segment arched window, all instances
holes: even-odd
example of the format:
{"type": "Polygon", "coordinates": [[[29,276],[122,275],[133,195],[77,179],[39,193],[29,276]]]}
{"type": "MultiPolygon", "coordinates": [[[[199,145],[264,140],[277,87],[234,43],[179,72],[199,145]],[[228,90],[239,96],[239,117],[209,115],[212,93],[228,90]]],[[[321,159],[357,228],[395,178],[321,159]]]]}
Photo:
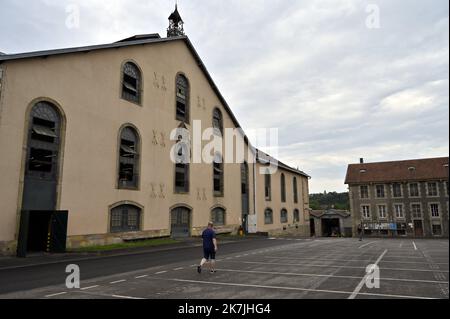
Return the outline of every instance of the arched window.
{"type": "Polygon", "coordinates": [[[286,209],[282,209],[280,213],[280,222],[283,223],[287,223],[288,221],[288,213],[286,209]]]}
{"type": "Polygon", "coordinates": [[[139,207],[132,205],[121,205],[112,209],[111,212],[110,226],[111,232],[126,232],[139,231],[140,229],[141,210],[139,207]]]}
{"type": "Polygon", "coordinates": [[[223,208],[217,207],[219,208],[214,208],[211,213],[211,221],[215,224],[213,225],[221,226],[225,225],[225,211],[223,208]]]}
{"type": "Polygon", "coordinates": [[[223,136],[223,120],[221,111],[217,108],[214,108],[213,115],[213,126],[214,132],[216,135],[223,136]]]}
{"type": "Polygon", "coordinates": [[[141,80],[141,73],[137,65],[131,62],[124,63],[122,74],[122,98],[129,101],[140,104],[141,102],[141,91],[142,93],[141,85],[142,81],[141,80]]]}
{"type": "Polygon", "coordinates": [[[300,214],[298,209],[295,209],[293,215],[293,222],[296,223],[300,222],[300,214]]]}
{"type": "Polygon", "coordinates": [[[273,224],[273,213],[271,209],[269,208],[268,208],[265,210],[264,217],[265,224],[273,224]]]}
{"type": "Polygon", "coordinates": [[[265,197],[266,201],[270,201],[271,199],[271,175],[268,169],[267,169],[265,173],[265,197]]]}
{"type": "Polygon", "coordinates": [[[186,77],[180,74],[181,75],[177,75],[176,82],[176,119],[185,123],[189,123],[189,85],[188,81],[186,77]]]}
{"type": "Polygon", "coordinates": [[[27,176],[36,175],[41,179],[56,180],[58,171],[57,165],[59,154],[60,135],[61,121],[60,116],[57,110],[51,103],[42,101],[36,104],[31,110],[29,131],[28,148],[27,176]]]}
{"type": "Polygon", "coordinates": [[[281,202],[286,202],[286,189],[285,176],[282,172],[280,179],[281,198],[281,202]]]}
{"type": "Polygon", "coordinates": [[[213,167],[213,187],[214,195],[217,196],[223,196],[224,192],[224,167],[222,157],[219,153],[216,153],[214,158],[213,167]]]}
{"type": "Polygon", "coordinates": [[[293,179],[293,191],[294,199],[294,203],[298,203],[298,194],[297,179],[295,176],[293,179]]]}
{"type": "Polygon", "coordinates": [[[187,144],[179,141],[177,146],[178,146],[175,150],[177,153],[175,157],[176,158],[175,169],[175,193],[179,193],[183,194],[189,192],[189,173],[190,153],[187,144]]]}
{"type": "Polygon", "coordinates": [[[118,182],[118,187],[128,189],[137,189],[139,182],[139,159],[140,155],[139,144],[139,137],[135,129],[129,126],[126,126],[121,130],[120,135],[119,163],[118,182]]]}

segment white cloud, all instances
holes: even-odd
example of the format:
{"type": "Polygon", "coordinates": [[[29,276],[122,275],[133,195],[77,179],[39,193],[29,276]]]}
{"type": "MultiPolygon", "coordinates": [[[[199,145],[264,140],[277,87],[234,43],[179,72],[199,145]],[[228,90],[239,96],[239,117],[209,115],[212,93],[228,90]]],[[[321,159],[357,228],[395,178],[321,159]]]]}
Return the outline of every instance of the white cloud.
{"type": "MultiPolygon", "coordinates": [[[[281,147],[279,153],[280,160],[303,170],[312,176],[311,191],[345,190],[343,183],[347,164],[363,157],[370,161],[416,158],[448,155],[449,110],[448,91],[449,65],[449,34],[448,0],[436,0],[428,3],[421,0],[315,0],[294,1],[276,0],[243,1],[239,0],[222,1],[180,0],[179,7],[188,34],[221,91],[245,129],[261,127],[279,127],[281,147]],[[368,14],[365,9],[370,2],[380,6],[381,29],[367,29],[365,22],[368,14]]],[[[167,18],[173,8],[173,2],[164,0],[31,0],[25,1],[3,0],[0,15],[0,51],[17,52],[113,42],[135,34],[159,32],[164,37],[167,24],[167,18]],[[81,24],[79,29],[70,30],[65,27],[65,6],[70,3],[80,4],[81,24]]]]}

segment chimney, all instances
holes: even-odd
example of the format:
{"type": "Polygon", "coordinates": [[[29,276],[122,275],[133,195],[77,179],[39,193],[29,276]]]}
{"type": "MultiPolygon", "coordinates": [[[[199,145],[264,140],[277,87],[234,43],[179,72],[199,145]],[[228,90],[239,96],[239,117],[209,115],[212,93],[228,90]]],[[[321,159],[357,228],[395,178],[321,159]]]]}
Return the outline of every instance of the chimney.
{"type": "Polygon", "coordinates": [[[364,164],[364,158],[360,158],[360,164],[364,164]]]}

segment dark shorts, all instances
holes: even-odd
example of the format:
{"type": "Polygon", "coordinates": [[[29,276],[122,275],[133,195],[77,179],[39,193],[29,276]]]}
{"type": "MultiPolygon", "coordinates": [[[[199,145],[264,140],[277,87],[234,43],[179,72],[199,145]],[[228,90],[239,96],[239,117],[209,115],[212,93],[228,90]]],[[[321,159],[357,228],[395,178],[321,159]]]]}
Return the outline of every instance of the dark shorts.
{"type": "Polygon", "coordinates": [[[208,260],[215,260],[215,253],[216,255],[214,248],[205,248],[203,249],[204,253],[204,258],[208,260]]]}

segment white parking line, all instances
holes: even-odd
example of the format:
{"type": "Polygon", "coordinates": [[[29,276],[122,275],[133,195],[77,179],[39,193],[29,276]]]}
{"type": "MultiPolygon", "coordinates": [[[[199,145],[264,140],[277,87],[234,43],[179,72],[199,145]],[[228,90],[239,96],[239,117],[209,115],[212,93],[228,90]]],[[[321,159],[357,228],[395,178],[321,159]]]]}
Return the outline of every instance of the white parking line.
{"type": "MultiPolygon", "coordinates": [[[[332,259],[324,257],[325,259],[312,258],[308,257],[292,257],[270,256],[262,256],[261,258],[273,259],[277,259],[279,260],[283,259],[296,260],[313,260],[318,262],[325,261],[330,261],[351,262],[359,262],[370,263],[373,259],[372,260],[364,259],[332,259]]],[[[386,263],[407,264],[424,264],[428,265],[430,263],[429,262],[407,261],[389,261],[382,259],[384,260],[380,263],[386,263]]],[[[448,265],[448,263],[447,263],[435,263],[433,264],[448,265]]]]}
{"type": "Polygon", "coordinates": [[[99,287],[99,285],[95,285],[93,286],[86,287],[84,288],[79,289],[82,290],[82,291],[91,289],[99,287]]]}
{"type": "Polygon", "coordinates": [[[166,271],[161,271],[159,272],[154,273],[156,274],[162,274],[168,272],[166,271]]]}
{"type": "MultiPolygon", "coordinates": [[[[360,282],[353,292],[348,298],[349,299],[354,299],[358,294],[363,286],[367,281],[368,277],[372,274],[368,272],[360,282]]],[[[376,266],[387,252],[388,250],[386,249],[379,257],[373,265],[375,265],[376,266]]]]}
{"type": "Polygon", "coordinates": [[[147,275],[143,275],[135,277],[135,279],[139,279],[144,278],[149,276],[147,275]]]}
{"type": "MultiPolygon", "coordinates": [[[[197,284],[217,285],[243,287],[260,288],[282,290],[300,291],[317,292],[331,293],[340,294],[350,294],[351,292],[332,290],[326,290],[312,289],[293,287],[272,286],[258,285],[249,284],[229,283],[220,282],[200,281],[195,280],[173,279],[166,279],[170,281],[182,282],[199,283],[197,284]]],[[[360,293],[360,295],[376,296],[383,297],[405,298],[412,299],[434,299],[436,298],[417,296],[393,295],[386,294],[366,293],[360,293]]]]}
{"type": "Polygon", "coordinates": [[[146,299],[144,298],[137,297],[125,296],[117,295],[113,295],[111,296],[115,298],[128,299],[138,299],[136,300],[146,299]]]}
{"type": "Polygon", "coordinates": [[[366,246],[376,242],[377,241],[373,241],[362,245],[359,247],[358,248],[360,249],[366,246]]]}
{"type": "Polygon", "coordinates": [[[414,241],[412,243],[415,251],[416,249],[417,251],[417,247],[414,241]]]}
{"type": "Polygon", "coordinates": [[[127,281],[124,279],[120,280],[118,280],[116,281],[110,282],[110,284],[115,284],[125,282],[127,281]]]}
{"type": "Polygon", "coordinates": [[[183,267],[177,267],[179,268],[175,268],[174,271],[176,271],[184,269],[183,267]]]}
{"type": "MultiPolygon", "coordinates": [[[[295,276],[318,277],[336,278],[357,279],[361,279],[365,277],[357,276],[334,275],[332,274],[315,274],[295,273],[273,272],[267,271],[245,270],[223,269],[222,268],[218,271],[225,272],[230,272],[262,274],[268,274],[280,276],[295,276]]],[[[380,278],[381,281],[390,281],[413,282],[429,283],[436,284],[448,284],[448,282],[444,276],[441,280],[426,280],[412,279],[390,278],[380,278]]]]}
{"type": "Polygon", "coordinates": [[[61,292],[60,293],[50,294],[52,295],[47,295],[44,297],[48,298],[61,295],[67,294],[67,292],[61,292]]]}
{"type": "MultiPolygon", "coordinates": [[[[359,269],[364,269],[367,267],[359,266],[336,265],[317,264],[305,263],[286,263],[266,262],[244,261],[222,261],[225,263],[227,262],[232,263],[255,264],[271,265],[294,266],[318,267],[340,268],[359,269]]],[[[415,269],[401,268],[397,268],[383,267],[383,270],[405,271],[416,272],[434,272],[437,270],[427,269],[415,269]]],[[[441,272],[448,273],[448,270],[438,270],[441,272]]]]}

